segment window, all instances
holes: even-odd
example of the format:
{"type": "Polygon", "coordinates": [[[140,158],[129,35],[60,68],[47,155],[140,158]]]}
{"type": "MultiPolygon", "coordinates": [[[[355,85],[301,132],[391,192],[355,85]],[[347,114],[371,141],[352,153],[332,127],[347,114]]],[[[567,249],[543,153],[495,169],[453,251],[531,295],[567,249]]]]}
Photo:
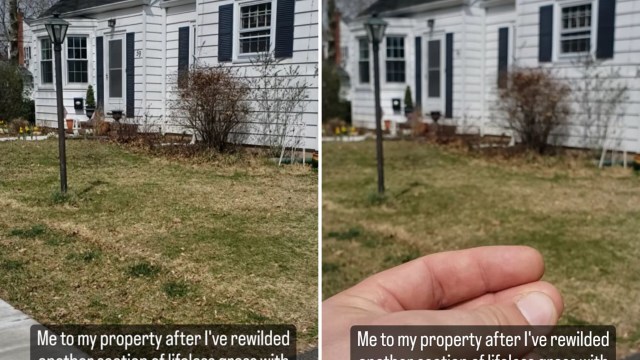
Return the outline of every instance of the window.
{"type": "Polygon", "coordinates": [[[359,38],[359,75],[360,83],[370,83],[370,74],[369,43],[367,38],[359,38]]]}
{"type": "Polygon", "coordinates": [[[41,41],[41,62],[40,60],[41,68],[41,84],[48,84],[53,83],[53,72],[52,49],[51,42],[49,38],[42,38],[41,41]]]}
{"type": "Polygon", "coordinates": [[[565,54],[590,52],[592,16],[591,8],[591,4],[584,4],[582,5],[566,7],[562,8],[560,42],[561,53],[565,54]]]}
{"type": "Polygon", "coordinates": [[[428,76],[428,97],[432,98],[436,98],[440,97],[441,87],[441,44],[440,40],[433,40],[428,42],[427,66],[428,76]]]}
{"type": "Polygon", "coordinates": [[[29,46],[25,46],[24,49],[24,59],[27,60],[31,59],[31,48],[29,46]]]}
{"type": "Polygon", "coordinates": [[[405,62],[404,37],[387,37],[386,42],[387,49],[386,50],[386,78],[387,82],[405,82],[405,62]]]}
{"type": "Polygon", "coordinates": [[[240,17],[239,44],[240,54],[251,54],[270,51],[272,3],[268,2],[267,3],[255,4],[240,7],[240,17]]]}
{"type": "Polygon", "coordinates": [[[67,46],[68,50],[67,54],[68,72],[68,83],[88,83],[88,77],[87,37],[67,37],[67,46]]]}

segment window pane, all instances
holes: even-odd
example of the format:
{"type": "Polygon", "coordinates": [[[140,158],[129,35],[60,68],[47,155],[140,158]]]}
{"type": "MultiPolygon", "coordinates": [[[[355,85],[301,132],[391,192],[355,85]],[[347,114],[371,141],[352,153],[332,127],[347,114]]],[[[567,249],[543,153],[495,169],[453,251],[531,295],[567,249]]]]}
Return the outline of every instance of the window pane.
{"type": "Polygon", "coordinates": [[[433,40],[428,42],[427,66],[428,74],[428,97],[440,97],[441,65],[441,44],[440,40],[433,40]]]}
{"type": "Polygon", "coordinates": [[[68,81],[72,83],[86,83],[88,79],[88,62],[84,60],[68,60],[68,81]]]}
{"type": "Polygon", "coordinates": [[[387,61],[386,66],[387,82],[405,82],[405,61],[387,61]]]}
{"type": "Polygon", "coordinates": [[[405,72],[404,49],[404,37],[388,37],[386,42],[387,46],[386,52],[387,56],[386,67],[386,74],[387,82],[405,82],[405,72]]]}
{"type": "Polygon", "coordinates": [[[42,39],[41,42],[41,54],[42,60],[51,60],[52,58],[52,52],[51,43],[49,39],[42,39]]]}
{"type": "Polygon", "coordinates": [[[270,31],[261,31],[245,32],[240,35],[240,52],[244,54],[245,53],[251,53],[264,52],[269,50],[270,46],[270,31]]]}
{"type": "Polygon", "coordinates": [[[359,64],[359,74],[360,82],[363,83],[369,83],[370,81],[370,74],[369,61],[361,61],[359,64]]]}
{"type": "Polygon", "coordinates": [[[50,61],[42,61],[41,64],[41,78],[42,76],[41,82],[44,84],[49,83],[53,83],[53,68],[52,66],[53,62],[49,60],[50,61]]]}
{"type": "Polygon", "coordinates": [[[240,16],[240,31],[239,42],[240,54],[249,54],[253,53],[266,52],[270,50],[271,27],[271,2],[258,4],[241,7],[240,16]]]}
{"type": "Polygon", "coordinates": [[[428,48],[428,67],[431,69],[436,68],[440,68],[440,62],[441,58],[440,49],[441,49],[440,42],[439,40],[435,40],[433,41],[429,41],[428,48]]]}
{"type": "Polygon", "coordinates": [[[109,41],[109,68],[122,68],[122,40],[109,41]]]}
{"type": "Polygon", "coordinates": [[[439,69],[437,70],[429,70],[428,73],[428,96],[431,97],[436,97],[434,98],[440,97],[440,86],[441,88],[440,81],[440,71],[439,69]]]}
{"type": "Polygon", "coordinates": [[[122,69],[111,69],[109,72],[109,98],[122,98],[122,69]]]}
{"type": "Polygon", "coordinates": [[[267,3],[259,4],[255,5],[245,6],[241,8],[241,29],[250,29],[264,27],[269,27],[271,24],[271,2],[267,3]]]}
{"type": "Polygon", "coordinates": [[[72,37],[67,38],[68,71],[68,82],[73,83],[84,83],[88,82],[88,68],[86,42],[86,37],[72,37]]]}
{"type": "Polygon", "coordinates": [[[360,39],[359,40],[359,59],[362,60],[368,60],[369,58],[369,44],[368,39],[362,38],[360,39]]]}
{"type": "Polygon", "coordinates": [[[582,5],[566,7],[562,9],[561,36],[561,53],[580,53],[590,51],[592,14],[591,13],[591,3],[582,5]]]}

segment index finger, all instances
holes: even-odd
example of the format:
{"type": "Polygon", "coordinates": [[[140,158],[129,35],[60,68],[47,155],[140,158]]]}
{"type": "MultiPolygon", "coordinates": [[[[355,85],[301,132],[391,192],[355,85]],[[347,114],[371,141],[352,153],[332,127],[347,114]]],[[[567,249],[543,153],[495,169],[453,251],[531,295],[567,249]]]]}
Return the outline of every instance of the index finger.
{"type": "Polygon", "coordinates": [[[369,277],[357,285],[347,290],[346,294],[368,299],[390,312],[409,310],[442,309],[490,293],[539,280],[544,272],[544,264],[541,254],[533,248],[524,246],[489,246],[457,251],[445,252],[426,256],[369,277]]]}

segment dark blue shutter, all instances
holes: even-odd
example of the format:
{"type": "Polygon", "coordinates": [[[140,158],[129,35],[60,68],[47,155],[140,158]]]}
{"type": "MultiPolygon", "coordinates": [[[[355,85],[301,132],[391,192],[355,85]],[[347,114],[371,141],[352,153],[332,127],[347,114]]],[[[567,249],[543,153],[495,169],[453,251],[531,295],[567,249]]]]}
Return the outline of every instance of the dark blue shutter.
{"type": "Polygon", "coordinates": [[[135,65],[134,58],[134,47],[135,37],[134,33],[127,33],[126,36],[126,117],[135,117],[135,103],[134,105],[135,97],[135,90],[134,86],[135,82],[135,74],[134,69],[135,65]]]}
{"type": "Polygon", "coordinates": [[[416,97],[415,102],[416,106],[421,106],[422,92],[422,56],[421,58],[422,53],[421,46],[422,42],[422,38],[418,35],[415,39],[415,53],[416,51],[415,60],[415,80],[416,84],[415,85],[416,89],[415,91],[416,97]]]}
{"type": "Polygon", "coordinates": [[[295,7],[295,0],[277,0],[276,38],[275,47],[275,58],[289,58],[293,56],[294,23],[295,7]]]}
{"type": "Polygon", "coordinates": [[[96,81],[97,103],[97,107],[104,109],[104,58],[103,37],[96,37],[96,56],[97,60],[96,69],[96,81]]]}
{"type": "Polygon", "coordinates": [[[552,59],[553,35],[553,5],[548,5],[546,6],[540,7],[539,14],[539,57],[539,62],[550,62],[552,59]]]}
{"type": "Polygon", "coordinates": [[[613,58],[614,52],[615,15],[616,0],[599,0],[598,23],[596,57],[602,59],[613,58]]]}
{"type": "Polygon", "coordinates": [[[219,6],[218,41],[218,62],[227,62],[232,60],[233,44],[233,4],[226,5],[219,6]]]}
{"type": "Polygon", "coordinates": [[[445,85],[445,118],[453,118],[453,33],[446,33],[446,43],[445,64],[446,68],[445,85]]]}
{"type": "Polygon", "coordinates": [[[178,48],[178,86],[183,88],[186,78],[184,77],[188,75],[189,61],[189,39],[190,27],[179,27],[178,48]]]}
{"type": "Polygon", "coordinates": [[[499,28],[498,41],[498,87],[502,88],[506,87],[507,76],[508,66],[508,48],[509,30],[506,26],[502,28],[499,28]]]}

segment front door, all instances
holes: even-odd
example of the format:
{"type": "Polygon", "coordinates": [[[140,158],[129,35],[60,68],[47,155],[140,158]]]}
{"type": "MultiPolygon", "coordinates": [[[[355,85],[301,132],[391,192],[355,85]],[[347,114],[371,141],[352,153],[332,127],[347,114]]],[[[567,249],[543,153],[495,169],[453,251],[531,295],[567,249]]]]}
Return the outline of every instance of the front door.
{"type": "Polygon", "coordinates": [[[107,53],[107,75],[106,108],[107,106],[106,112],[111,112],[117,110],[125,111],[124,94],[124,63],[123,40],[122,38],[115,38],[108,40],[107,53]]]}

